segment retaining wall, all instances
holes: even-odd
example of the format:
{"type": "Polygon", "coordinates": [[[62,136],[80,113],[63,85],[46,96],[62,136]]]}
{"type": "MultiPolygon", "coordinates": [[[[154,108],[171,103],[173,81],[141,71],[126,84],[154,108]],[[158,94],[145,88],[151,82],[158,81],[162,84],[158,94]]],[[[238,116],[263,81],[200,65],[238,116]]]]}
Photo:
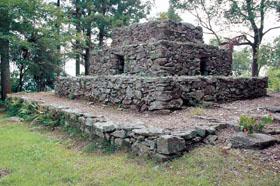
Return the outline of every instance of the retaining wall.
{"type": "Polygon", "coordinates": [[[122,107],[136,109],[140,111],[150,110],[179,109],[186,105],[188,106],[195,105],[205,101],[210,102],[227,102],[244,99],[250,99],[260,97],[266,95],[267,82],[267,78],[239,78],[212,76],[202,77],[204,76],[185,76],[153,77],[131,76],[118,75],[114,76],[95,76],[59,78],[56,83],[55,89],[56,95],[79,99],[83,99],[124,106],[122,107]]]}
{"type": "Polygon", "coordinates": [[[87,134],[91,140],[95,140],[98,138],[109,142],[134,153],[134,154],[151,158],[160,161],[166,161],[182,155],[195,143],[201,142],[203,140],[209,135],[213,135],[218,129],[228,126],[224,124],[218,124],[211,126],[204,126],[173,131],[165,129],[144,126],[140,123],[119,123],[108,120],[102,116],[93,115],[92,113],[86,113],[72,108],[56,105],[52,105],[38,101],[31,101],[23,97],[12,96],[7,99],[8,108],[16,105],[18,110],[19,109],[24,106],[25,112],[27,108],[33,114],[43,115],[48,118],[59,123],[61,127],[69,127],[78,129],[83,133],[87,134]]]}

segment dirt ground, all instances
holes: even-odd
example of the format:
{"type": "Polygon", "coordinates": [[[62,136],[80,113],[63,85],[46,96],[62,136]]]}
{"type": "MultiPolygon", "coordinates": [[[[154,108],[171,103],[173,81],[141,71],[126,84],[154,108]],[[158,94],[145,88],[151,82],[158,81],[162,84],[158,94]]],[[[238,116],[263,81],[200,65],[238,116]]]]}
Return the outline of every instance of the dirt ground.
{"type": "Polygon", "coordinates": [[[226,123],[236,125],[237,123],[241,114],[261,116],[270,113],[263,108],[274,106],[280,106],[280,93],[270,94],[266,97],[250,100],[235,101],[235,102],[223,104],[217,104],[211,108],[198,108],[190,107],[167,114],[163,114],[156,112],[155,113],[151,112],[140,113],[136,111],[127,110],[97,103],[89,102],[85,100],[72,100],[65,98],[56,97],[53,92],[44,92],[40,93],[25,93],[13,94],[13,96],[17,96],[24,97],[29,99],[43,102],[49,104],[65,106],[85,112],[90,112],[96,115],[105,117],[109,120],[124,122],[140,122],[147,126],[151,126],[170,129],[176,129],[187,128],[191,126],[202,125],[206,125],[216,123],[226,123]]]}

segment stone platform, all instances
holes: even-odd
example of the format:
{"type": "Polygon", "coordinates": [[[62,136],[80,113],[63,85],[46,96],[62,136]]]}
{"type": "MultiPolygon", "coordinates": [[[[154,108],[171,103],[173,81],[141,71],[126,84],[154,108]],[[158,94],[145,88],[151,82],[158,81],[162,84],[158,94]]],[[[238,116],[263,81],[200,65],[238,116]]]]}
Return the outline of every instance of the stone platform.
{"type": "Polygon", "coordinates": [[[47,102],[43,101],[43,99],[38,100],[28,98],[30,96],[10,95],[7,101],[7,107],[11,108],[15,106],[19,110],[22,108],[36,116],[42,116],[46,119],[52,120],[61,127],[72,128],[78,129],[82,133],[87,134],[90,140],[95,140],[98,138],[109,142],[118,146],[123,149],[130,151],[139,156],[143,156],[151,158],[157,161],[166,161],[180,156],[189,149],[190,149],[193,144],[200,142],[209,135],[213,135],[220,128],[226,126],[223,124],[217,124],[209,126],[194,126],[183,129],[183,128],[175,130],[144,125],[141,121],[125,122],[126,121],[121,122],[113,120],[110,120],[110,117],[95,114],[91,112],[85,112],[81,109],[73,107],[66,106],[62,104],[47,102]]]}
{"type": "Polygon", "coordinates": [[[219,102],[219,103],[245,99],[251,99],[264,96],[266,95],[267,82],[267,78],[238,78],[219,76],[178,76],[156,77],[131,76],[123,75],[112,75],[110,76],[92,76],[59,78],[56,83],[55,91],[58,96],[62,96],[74,99],[84,99],[116,105],[122,106],[125,108],[132,108],[140,111],[169,110],[173,110],[180,109],[186,106],[192,106],[200,104],[204,102],[219,102]]]}
{"type": "Polygon", "coordinates": [[[197,143],[203,143],[212,137],[214,133],[220,134],[219,130],[224,128],[238,125],[240,115],[249,115],[253,114],[264,115],[270,114],[265,108],[279,106],[280,100],[280,94],[270,94],[269,96],[250,100],[237,101],[230,103],[221,104],[217,105],[213,108],[195,108],[189,107],[185,109],[167,114],[150,112],[141,113],[130,110],[124,110],[119,108],[81,100],[72,100],[65,98],[59,98],[50,92],[43,92],[39,93],[22,93],[9,95],[8,104],[16,104],[18,108],[30,109],[30,113],[43,114],[45,118],[51,119],[59,122],[61,127],[71,127],[76,128],[90,136],[92,140],[99,138],[124,147],[129,151],[141,156],[146,156],[156,159],[160,161],[167,160],[180,156],[191,148],[197,143]]]}

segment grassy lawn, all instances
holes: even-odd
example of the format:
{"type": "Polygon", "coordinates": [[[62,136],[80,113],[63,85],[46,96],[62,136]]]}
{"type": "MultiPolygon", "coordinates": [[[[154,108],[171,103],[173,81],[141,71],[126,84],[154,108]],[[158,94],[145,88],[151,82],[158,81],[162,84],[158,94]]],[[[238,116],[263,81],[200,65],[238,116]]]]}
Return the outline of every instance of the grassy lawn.
{"type": "Polygon", "coordinates": [[[207,146],[198,148],[187,154],[183,157],[167,164],[156,164],[152,162],[130,157],[126,153],[120,152],[112,154],[106,154],[98,152],[86,153],[81,150],[76,149],[69,144],[74,143],[72,139],[67,138],[63,140],[53,133],[46,130],[43,132],[38,130],[26,123],[22,124],[11,122],[7,122],[7,118],[2,114],[0,117],[0,170],[9,170],[9,175],[0,178],[0,185],[18,186],[81,185],[151,185],[238,185],[279,185],[280,181],[280,175],[270,171],[252,157],[241,155],[239,151],[233,150],[227,155],[224,155],[218,147],[207,146]]]}

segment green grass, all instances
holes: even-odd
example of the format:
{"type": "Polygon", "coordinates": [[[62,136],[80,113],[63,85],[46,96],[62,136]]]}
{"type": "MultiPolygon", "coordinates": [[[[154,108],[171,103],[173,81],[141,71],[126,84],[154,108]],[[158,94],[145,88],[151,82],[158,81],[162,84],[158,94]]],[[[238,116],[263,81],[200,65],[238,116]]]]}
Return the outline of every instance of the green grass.
{"type": "Polygon", "coordinates": [[[278,185],[280,182],[280,178],[279,174],[273,173],[251,157],[244,156],[234,149],[228,155],[224,155],[218,147],[207,146],[198,148],[187,154],[185,156],[167,164],[156,164],[149,161],[131,157],[125,153],[119,152],[112,154],[96,152],[86,154],[84,150],[78,150],[68,145],[76,142],[71,139],[62,137],[47,130],[39,130],[27,124],[9,123],[4,115],[0,115],[0,169],[9,169],[10,175],[0,178],[0,186],[43,186],[56,185],[60,186],[67,185],[113,185],[117,186],[136,185],[216,185],[278,185]]]}

